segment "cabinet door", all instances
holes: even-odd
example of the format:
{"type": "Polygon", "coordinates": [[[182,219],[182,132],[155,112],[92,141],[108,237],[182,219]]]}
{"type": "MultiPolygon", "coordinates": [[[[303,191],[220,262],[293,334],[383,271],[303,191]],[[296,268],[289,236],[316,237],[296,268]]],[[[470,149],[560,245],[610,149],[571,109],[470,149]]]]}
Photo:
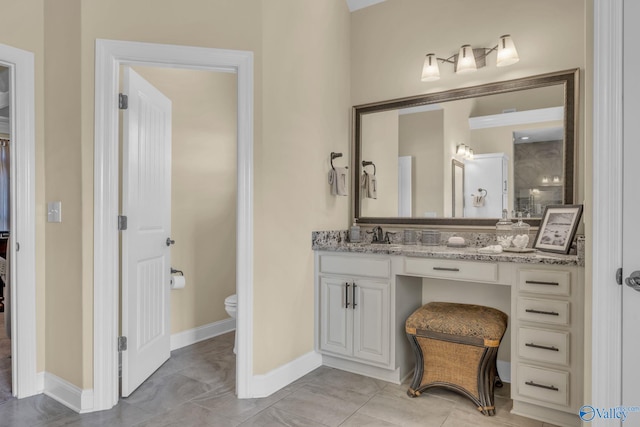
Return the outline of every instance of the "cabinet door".
{"type": "Polygon", "coordinates": [[[352,353],[352,338],[353,320],[351,304],[352,294],[352,282],[346,279],[322,277],[320,283],[321,288],[320,315],[320,349],[326,351],[342,355],[346,355],[350,356],[352,353]],[[345,307],[348,302],[350,307],[345,307]]]}
{"type": "Polygon", "coordinates": [[[351,290],[351,294],[355,297],[352,302],[356,304],[353,310],[353,355],[358,358],[373,362],[388,364],[390,360],[390,283],[358,280],[354,282],[356,288],[351,290]]]}

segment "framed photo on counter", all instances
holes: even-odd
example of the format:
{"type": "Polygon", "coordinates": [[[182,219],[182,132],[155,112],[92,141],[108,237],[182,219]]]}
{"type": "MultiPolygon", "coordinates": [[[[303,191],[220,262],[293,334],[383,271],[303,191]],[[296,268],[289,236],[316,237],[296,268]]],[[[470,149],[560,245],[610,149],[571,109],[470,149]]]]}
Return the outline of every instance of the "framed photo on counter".
{"type": "Polygon", "coordinates": [[[550,205],[545,208],[543,217],[534,242],[533,247],[542,251],[561,253],[568,254],[578,226],[583,209],[583,205],[550,205]]]}

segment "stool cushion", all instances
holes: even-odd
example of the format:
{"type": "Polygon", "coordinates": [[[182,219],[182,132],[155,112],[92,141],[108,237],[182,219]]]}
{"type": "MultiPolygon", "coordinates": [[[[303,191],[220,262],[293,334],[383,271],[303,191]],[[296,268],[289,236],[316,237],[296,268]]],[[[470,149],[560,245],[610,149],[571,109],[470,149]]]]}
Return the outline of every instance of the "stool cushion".
{"type": "Polygon", "coordinates": [[[415,311],[407,320],[405,325],[407,333],[420,336],[435,336],[442,334],[467,338],[487,347],[498,347],[506,329],[508,316],[501,311],[490,307],[468,304],[440,302],[430,302],[415,311]]]}

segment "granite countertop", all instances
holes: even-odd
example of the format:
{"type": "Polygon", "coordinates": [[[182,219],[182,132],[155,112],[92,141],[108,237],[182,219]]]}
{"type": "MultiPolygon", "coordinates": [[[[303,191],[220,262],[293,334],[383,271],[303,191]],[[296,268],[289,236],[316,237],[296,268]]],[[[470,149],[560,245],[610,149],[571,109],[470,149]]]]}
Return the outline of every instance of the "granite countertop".
{"type": "Polygon", "coordinates": [[[498,262],[506,262],[530,264],[543,264],[577,266],[584,266],[583,258],[576,255],[565,255],[538,251],[526,253],[503,252],[499,254],[490,254],[478,253],[478,247],[451,248],[445,245],[435,246],[407,245],[399,243],[383,244],[361,243],[349,243],[346,238],[346,233],[340,232],[314,232],[312,238],[312,250],[317,251],[327,251],[334,252],[378,254],[427,258],[498,262]]]}

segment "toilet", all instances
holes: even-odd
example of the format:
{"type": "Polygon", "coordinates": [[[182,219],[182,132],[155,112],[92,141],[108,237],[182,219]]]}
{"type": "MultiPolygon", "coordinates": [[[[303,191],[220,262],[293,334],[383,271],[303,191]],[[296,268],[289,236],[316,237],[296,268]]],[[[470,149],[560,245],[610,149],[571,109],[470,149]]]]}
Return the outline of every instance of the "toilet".
{"type": "MultiPolygon", "coordinates": [[[[226,311],[232,319],[236,319],[237,315],[237,293],[227,297],[224,302],[226,311]]],[[[233,352],[236,353],[237,337],[237,332],[235,336],[233,352]]]]}

